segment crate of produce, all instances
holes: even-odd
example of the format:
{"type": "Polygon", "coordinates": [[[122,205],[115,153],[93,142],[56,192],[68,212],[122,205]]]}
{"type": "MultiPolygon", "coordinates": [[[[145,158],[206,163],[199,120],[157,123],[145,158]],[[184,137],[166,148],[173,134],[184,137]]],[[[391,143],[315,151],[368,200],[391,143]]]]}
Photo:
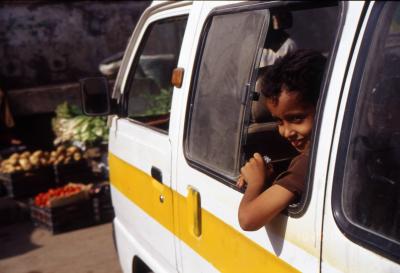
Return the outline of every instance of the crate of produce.
{"type": "Polygon", "coordinates": [[[90,181],[93,176],[92,172],[87,160],[83,157],[83,153],[81,149],[76,146],[68,146],[60,145],[50,152],[49,163],[53,166],[56,183],[61,186],[71,181],[90,181]]]}
{"type": "Polygon", "coordinates": [[[8,196],[15,198],[31,197],[38,193],[46,190],[54,185],[54,172],[52,168],[48,163],[46,159],[46,152],[39,150],[34,152],[26,151],[19,153],[14,153],[0,163],[0,180],[7,192],[8,196]]]}
{"type": "Polygon", "coordinates": [[[98,184],[91,189],[91,195],[93,206],[94,219],[96,223],[103,223],[112,221],[114,218],[114,210],[112,205],[111,198],[110,186],[109,182],[104,182],[98,184]]]}
{"type": "Polygon", "coordinates": [[[93,210],[92,203],[90,199],[81,200],[74,203],[66,204],[62,206],[52,208],[44,207],[39,207],[33,204],[31,206],[31,218],[35,225],[43,227],[47,229],[54,234],[73,230],[90,226],[90,225],[94,224],[93,215],[93,210]]]}
{"type": "Polygon", "coordinates": [[[54,175],[53,171],[51,167],[43,167],[27,171],[19,171],[11,173],[0,173],[0,179],[3,185],[6,190],[8,196],[14,198],[20,198],[31,197],[50,188],[54,186],[54,175]]]}
{"type": "Polygon", "coordinates": [[[89,226],[94,224],[93,205],[89,195],[88,189],[86,185],[76,184],[68,184],[67,186],[51,189],[45,193],[38,194],[30,203],[30,210],[31,218],[35,225],[43,227],[47,229],[54,234],[73,230],[89,226]]]}

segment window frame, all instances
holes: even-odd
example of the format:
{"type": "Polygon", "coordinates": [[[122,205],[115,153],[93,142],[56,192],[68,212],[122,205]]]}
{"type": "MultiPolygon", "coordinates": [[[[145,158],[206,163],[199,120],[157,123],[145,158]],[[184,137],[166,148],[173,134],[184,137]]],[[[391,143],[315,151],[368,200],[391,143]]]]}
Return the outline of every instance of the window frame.
{"type": "MultiPolygon", "coordinates": [[[[186,26],[187,26],[189,15],[187,12],[180,14],[176,14],[170,15],[160,18],[156,18],[144,26],[143,34],[138,41],[140,42],[135,53],[134,58],[130,66],[125,85],[124,86],[121,101],[121,115],[127,120],[131,123],[139,125],[158,132],[165,135],[169,135],[169,130],[165,130],[149,125],[145,124],[145,123],[130,117],[128,117],[129,90],[133,83],[136,71],[138,67],[139,61],[148,40],[148,36],[149,36],[153,27],[156,23],[165,22],[182,18],[186,18],[186,26]]],[[[181,51],[184,37],[182,39],[181,48],[179,52],[181,51]]],[[[179,61],[179,53],[178,55],[178,63],[179,61]]],[[[185,30],[186,33],[186,27],[185,30]]]]}
{"type": "Polygon", "coordinates": [[[386,238],[366,228],[362,228],[354,224],[348,220],[344,212],[342,198],[342,192],[344,183],[344,179],[347,154],[349,149],[350,143],[351,130],[353,123],[358,121],[353,121],[356,108],[357,99],[359,94],[363,76],[366,66],[369,50],[369,46],[371,43],[376,30],[377,23],[386,2],[375,2],[370,14],[357,58],[356,63],[349,90],[349,95],[346,104],[340,135],[336,160],[335,165],[332,192],[331,204],[333,216],[336,223],[339,228],[344,234],[348,238],[355,243],[391,259],[400,261],[400,244],[386,238]]]}
{"type": "MultiPolygon", "coordinates": [[[[301,7],[308,9],[333,6],[337,3],[338,13],[336,32],[324,76],[319,103],[316,111],[315,128],[312,134],[312,147],[310,151],[310,159],[306,182],[306,189],[299,203],[288,207],[287,213],[290,217],[299,218],[306,212],[311,199],[311,194],[313,187],[313,180],[318,149],[318,141],[321,129],[324,107],[326,100],[328,87],[333,69],[333,67],[346,17],[347,2],[330,1],[326,3],[316,2],[299,1],[290,3],[275,2],[267,3],[241,3],[223,7],[216,8],[210,12],[206,20],[201,33],[200,40],[196,55],[187,105],[186,112],[183,143],[184,155],[188,165],[201,172],[209,176],[239,192],[245,192],[237,188],[232,180],[190,159],[188,155],[188,137],[191,120],[191,105],[195,96],[195,78],[199,70],[200,62],[209,25],[213,16],[218,15],[250,10],[267,9],[269,14],[270,9],[281,7],[301,7]]],[[[243,115],[242,130],[241,134],[243,143],[245,143],[247,135],[244,128],[249,124],[250,118],[251,91],[247,95],[246,107],[243,115]]],[[[250,76],[250,82],[249,91],[254,90],[256,75],[254,66],[250,76]]],[[[261,41],[259,45],[260,49],[267,35],[267,29],[263,29],[261,35],[261,41]]],[[[261,58],[261,53],[255,57],[254,61],[259,62],[261,58]]],[[[238,156],[244,155],[242,151],[238,156]]]]}
{"type": "MultiPolygon", "coordinates": [[[[189,135],[192,122],[193,105],[196,94],[196,89],[200,68],[205,46],[212,20],[214,16],[232,14],[248,11],[254,11],[263,9],[267,9],[266,13],[269,19],[269,10],[265,7],[272,7],[276,5],[276,3],[271,4],[259,3],[239,3],[215,8],[208,14],[202,29],[196,53],[190,84],[186,110],[183,141],[183,146],[184,156],[188,165],[201,172],[215,179],[225,185],[233,189],[238,190],[235,185],[235,181],[224,175],[192,159],[189,153],[189,135]]],[[[256,73],[255,72],[255,63],[261,59],[261,51],[253,58],[252,71],[249,71],[249,80],[251,79],[250,86],[247,86],[247,90],[246,105],[248,101],[251,85],[254,89],[256,73]]],[[[266,20],[259,37],[257,47],[260,48],[266,36],[266,29],[268,29],[268,20],[266,20]]],[[[240,128],[241,142],[243,141],[243,134],[244,122],[241,122],[240,128]]],[[[245,114],[245,109],[243,103],[240,116],[243,121],[245,114]]]]}

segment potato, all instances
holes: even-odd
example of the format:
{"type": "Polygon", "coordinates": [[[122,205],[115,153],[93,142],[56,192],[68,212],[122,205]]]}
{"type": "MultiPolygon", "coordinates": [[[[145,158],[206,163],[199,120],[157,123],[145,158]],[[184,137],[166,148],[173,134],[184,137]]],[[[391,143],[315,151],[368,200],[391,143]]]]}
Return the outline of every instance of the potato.
{"type": "Polygon", "coordinates": [[[56,160],[57,161],[62,162],[60,161],[64,161],[66,157],[63,155],[59,155],[56,160]]]}
{"type": "Polygon", "coordinates": [[[79,148],[75,146],[71,146],[69,147],[68,147],[66,151],[67,151],[67,154],[70,155],[74,154],[74,153],[79,151],[79,148]]]}
{"type": "Polygon", "coordinates": [[[32,166],[28,159],[24,158],[21,158],[18,162],[20,166],[21,166],[23,170],[29,170],[33,167],[32,166]]]}
{"type": "Polygon", "coordinates": [[[41,158],[39,159],[40,161],[40,165],[45,166],[49,165],[48,162],[49,161],[45,158],[41,158]]]}
{"type": "Polygon", "coordinates": [[[12,158],[17,160],[17,158],[18,160],[20,155],[18,153],[15,153],[11,154],[12,155],[8,158],[11,159],[12,158]]]}
{"type": "Polygon", "coordinates": [[[82,156],[80,152],[75,152],[73,155],[73,159],[76,161],[80,161],[82,158],[82,156]]]}
{"type": "Polygon", "coordinates": [[[5,160],[1,162],[0,166],[3,167],[7,165],[10,165],[9,160],[5,160]]]}
{"type": "Polygon", "coordinates": [[[2,165],[1,172],[6,173],[10,173],[14,171],[15,169],[16,168],[12,165],[4,165],[3,167],[2,165]]]}
{"type": "Polygon", "coordinates": [[[40,160],[38,156],[31,156],[29,159],[30,164],[36,167],[38,167],[40,163],[40,160]]]}
{"type": "Polygon", "coordinates": [[[43,155],[43,151],[42,150],[39,150],[35,151],[33,154],[32,152],[32,156],[39,157],[41,157],[43,155]]]}
{"type": "Polygon", "coordinates": [[[6,160],[7,164],[14,165],[18,164],[16,163],[21,159],[15,158],[8,158],[10,159],[6,160]]]}
{"type": "Polygon", "coordinates": [[[20,158],[27,158],[32,154],[28,151],[23,152],[20,156],[20,158]]]}
{"type": "Polygon", "coordinates": [[[32,165],[28,162],[27,164],[23,165],[21,165],[22,169],[26,171],[31,170],[32,169],[32,165]]]}
{"type": "Polygon", "coordinates": [[[15,171],[15,168],[14,167],[10,165],[6,165],[2,170],[2,172],[7,173],[11,173],[15,171]]]}
{"type": "Polygon", "coordinates": [[[56,148],[56,152],[60,154],[61,153],[65,152],[66,149],[65,146],[61,145],[62,146],[59,146],[56,148]]]}
{"type": "Polygon", "coordinates": [[[55,165],[62,164],[65,159],[65,156],[63,155],[61,155],[57,157],[54,162],[55,165]]]}

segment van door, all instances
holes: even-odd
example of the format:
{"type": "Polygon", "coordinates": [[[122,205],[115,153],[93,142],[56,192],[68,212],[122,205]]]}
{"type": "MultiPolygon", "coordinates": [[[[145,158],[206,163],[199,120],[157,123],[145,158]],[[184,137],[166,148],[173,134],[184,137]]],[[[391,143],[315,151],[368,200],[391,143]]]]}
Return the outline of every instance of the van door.
{"type": "MultiPolygon", "coordinates": [[[[281,7],[276,3],[244,3],[213,9],[224,2],[215,2],[214,6],[205,2],[200,19],[204,25],[194,37],[199,38],[197,52],[192,52],[191,59],[196,60],[191,77],[191,82],[185,84],[182,88],[188,101],[185,116],[182,120],[177,162],[177,190],[176,199],[179,230],[176,236],[180,239],[182,272],[320,272],[320,250],[322,223],[322,202],[325,188],[323,172],[310,177],[310,186],[306,201],[293,211],[297,213],[293,218],[283,213],[272,222],[256,232],[246,232],[241,229],[237,219],[238,209],[242,194],[235,186],[240,168],[248,157],[257,137],[250,133],[251,121],[250,110],[255,94],[256,71],[261,59],[265,42],[268,37],[270,14],[276,14],[280,11],[293,15],[293,27],[289,18],[285,24],[288,32],[299,48],[315,48],[329,56],[333,46],[340,12],[337,5],[325,6],[319,3],[288,3],[281,7]]],[[[262,143],[255,148],[266,147],[271,151],[274,164],[286,159],[290,152],[281,152],[278,145],[285,145],[277,135],[276,127],[270,119],[264,124],[265,134],[261,136],[262,143]]]]}
{"type": "Polygon", "coordinates": [[[322,272],[400,272],[400,123],[398,119],[400,115],[400,6],[399,2],[377,2],[369,7],[355,51],[356,53],[352,59],[341,102],[333,145],[326,202],[325,217],[323,229],[322,272]]]}
{"type": "Polygon", "coordinates": [[[172,72],[177,64],[187,20],[188,8],[183,7],[151,16],[145,24],[138,41],[136,54],[132,53],[128,72],[122,88],[123,92],[122,97],[123,118],[113,118],[110,134],[109,159],[113,203],[116,214],[115,224],[118,249],[122,266],[125,272],[131,272],[133,259],[135,255],[149,265],[162,268],[172,272],[176,272],[176,255],[173,232],[173,203],[171,187],[171,152],[170,129],[176,117],[171,113],[171,107],[173,88],[170,82],[172,72]],[[150,256],[154,257],[151,262],[147,260],[150,256]]]}

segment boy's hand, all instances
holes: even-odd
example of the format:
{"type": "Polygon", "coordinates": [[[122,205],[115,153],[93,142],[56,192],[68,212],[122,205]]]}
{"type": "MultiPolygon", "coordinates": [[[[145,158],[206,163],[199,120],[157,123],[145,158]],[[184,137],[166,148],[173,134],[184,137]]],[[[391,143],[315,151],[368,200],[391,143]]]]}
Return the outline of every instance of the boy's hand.
{"type": "Polygon", "coordinates": [[[259,153],[255,153],[253,157],[241,168],[241,174],[238,180],[236,186],[241,189],[247,182],[250,186],[251,185],[262,187],[267,177],[271,175],[273,171],[271,164],[265,165],[264,159],[262,157],[259,153]]]}

